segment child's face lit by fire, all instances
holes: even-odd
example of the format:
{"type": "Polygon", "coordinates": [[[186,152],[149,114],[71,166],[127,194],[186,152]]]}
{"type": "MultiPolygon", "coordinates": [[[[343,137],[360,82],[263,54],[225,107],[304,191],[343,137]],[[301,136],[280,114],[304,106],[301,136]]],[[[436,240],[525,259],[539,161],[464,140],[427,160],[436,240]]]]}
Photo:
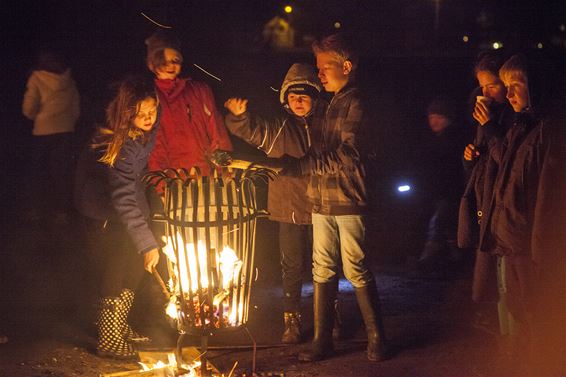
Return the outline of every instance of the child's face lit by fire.
{"type": "Polygon", "coordinates": [[[295,115],[300,116],[305,116],[311,111],[312,107],[312,98],[308,95],[303,94],[289,93],[288,98],[288,103],[291,110],[295,115]]]}
{"type": "Polygon", "coordinates": [[[133,122],[135,127],[145,132],[149,132],[153,127],[156,121],[157,117],[157,101],[153,98],[149,97],[139,103],[138,104],[138,109],[135,117],[133,122]]]}
{"type": "Polygon", "coordinates": [[[182,57],[180,53],[174,49],[168,48],[163,49],[163,55],[164,60],[163,64],[158,67],[154,67],[154,73],[158,79],[166,79],[173,80],[180,74],[182,66],[182,57]]]}

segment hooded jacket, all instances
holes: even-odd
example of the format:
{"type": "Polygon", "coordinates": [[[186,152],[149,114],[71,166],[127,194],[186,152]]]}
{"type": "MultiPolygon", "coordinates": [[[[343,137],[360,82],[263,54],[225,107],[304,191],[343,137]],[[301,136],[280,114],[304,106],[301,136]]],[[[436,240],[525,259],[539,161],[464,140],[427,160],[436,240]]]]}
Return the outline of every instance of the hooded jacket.
{"type": "Polygon", "coordinates": [[[203,174],[208,174],[210,168],[206,158],[217,149],[228,151],[232,151],[232,145],[223,123],[221,115],[218,113],[211,89],[206,84],[190,79],[183,79],[177,78],[173,80],[156,79],[155,83],[162,111],[160,127],[157,132],[155,146],[150,156],[149,163],[149,169],[153,171],[169,168],[190,168],[194,166],[199,167],[203,174]]]}
{"type": "Polygon", "coordinates": [[[78,91],[74,80],[71,75],[71,71],[68,69],[61,74],[41,70],[37,70],[32,73],[28,80],[22,106],[22,113],[29,119],[34,121],[33,135],[40,136],[61,133],[74,132],[74,128],[80,114],[80,100],[78,91]]]}
{"type": "MultiPolygon", "coordinates": [[[[267,120],[246,112],[238,116],[229,113],[226,117],[226,125],[230,132],[266,153],[267,157],[278,158],[286,155],[296,158],[304,157],[310,147],[310,128],[314,122],[323,117],[326,104],[322,99],[313,98],[313,110],[305,117],[300,117],[293,114],[286,103],[288,89],[294,85],[309,85],[320,93],[321,87],[312,66],[302,64],[293,64],[284,78],[280,94],[280,102],[289,114],[272,120],[267,120]]],[[[311,224],[310,205],[306,194],[308,182],[308,176],[298,177],[283,176],[279,175],[270,183],[268,189],[268,208],[271,220],[299,224],[311,224]]]]}

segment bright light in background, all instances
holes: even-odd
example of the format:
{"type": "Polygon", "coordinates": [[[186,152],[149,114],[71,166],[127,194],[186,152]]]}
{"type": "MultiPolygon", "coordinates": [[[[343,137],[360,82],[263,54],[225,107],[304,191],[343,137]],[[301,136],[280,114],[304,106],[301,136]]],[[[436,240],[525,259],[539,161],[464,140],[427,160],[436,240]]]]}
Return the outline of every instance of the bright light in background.
{"type": "Polygon", "coordinates": [[[399,185],[397,188],[398,191],[401,192],[407,192],[411,190],[411,186],[409,185],[399,185]]]}
{"type": "Polygon", "coordinates": [[[338,29],[341,28],[341,23],[337,21],[334,23],[334,28],[338,29]]]}
{"type": "Polygon", "coordinates": [[[463,42],[467,43],[468,41],[469,43],[469,37],[466,35],[465,34],[462,38],[463,42]]]}
{"type": "Polygon", "coordinates": [[[285,13],[290,13],[294,10],[293,9],[290,5],[286,5],[284,8],[285,13]]]}
{"type": "Polygon", "coordinates": [[[494,42],[492,45],[493,49],[497,50],[498,49],[502,48],[503,46],[504,45],[500,42],[494,42]]]}
{"type": "Polygon", "coordinates": [[[559,30],[563,32],[566,31],[566,26],[565,24],[561,24],[559,27],[559,30]]]}
{"type": "Polygon", "coordinates": [[[537,48],[539,49],[543,49],[543,47],[544,47],[542,42],[540,42],[537,44],[537,48]]]}

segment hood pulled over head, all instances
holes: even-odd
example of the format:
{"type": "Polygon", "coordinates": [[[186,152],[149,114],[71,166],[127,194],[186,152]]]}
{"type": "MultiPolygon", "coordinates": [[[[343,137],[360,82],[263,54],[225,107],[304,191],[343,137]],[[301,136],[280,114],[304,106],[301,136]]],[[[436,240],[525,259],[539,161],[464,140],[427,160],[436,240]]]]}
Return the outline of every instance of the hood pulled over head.
{"type": "Polygon", "coordinates": [[[294,63],[289,69],[284,79],[280,92],[280,101],[282,105],[287,106],[288,104],[288,94],[290,93],[305,94],[310,96],[315,101],[322,88],[314,69],[311,65],[302,63],[294,63]]]}

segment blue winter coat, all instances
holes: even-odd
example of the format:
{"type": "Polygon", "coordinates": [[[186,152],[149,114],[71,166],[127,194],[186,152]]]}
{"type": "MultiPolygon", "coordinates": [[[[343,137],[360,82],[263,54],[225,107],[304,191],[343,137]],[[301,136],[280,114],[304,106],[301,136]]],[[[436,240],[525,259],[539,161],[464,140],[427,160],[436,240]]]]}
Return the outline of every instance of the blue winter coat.
{"type": "Polygon", "coordinates": [[[157,124],[151,132],[146,135],[145,141],[140,138],[135,140],[127,138],[119,153],[113,168],[98,161],[104,151],[100,149],[93,149],[89,146],[80,156],[77,168],[74,197],[75,206],[80,213],[91,218],[101,220],[110,220],[117,217],[124,225],[138,252],[144,253],[159,246],[149,226],[149,219],[150,211],[145,192],[146,188],[141,179],[146,172],[148,157],[154,146],[157,124]]]}

